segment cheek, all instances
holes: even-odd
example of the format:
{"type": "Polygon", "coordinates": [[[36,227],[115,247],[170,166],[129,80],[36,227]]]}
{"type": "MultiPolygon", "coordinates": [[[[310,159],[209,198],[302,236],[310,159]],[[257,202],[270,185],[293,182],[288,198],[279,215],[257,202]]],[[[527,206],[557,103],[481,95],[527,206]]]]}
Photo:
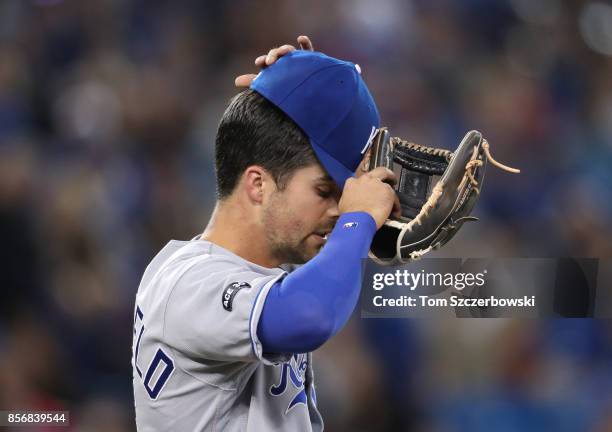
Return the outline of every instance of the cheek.
{"type": "Polygon", "coordinates": [[[293,198],[286,196],[277,196],[270,204],[266,210],[265,215],[264,224],[267,230],[271,231],[276,236],[287,237],[293,234],[300,234],[303,229],[303,216],[304,209],[295,205],[293,198]]]}
{"type": "Polygon", "coordinates": [[[306,188],[292,188],[280,193],[274,194],[267,209],[264,224],[267,231],[277,237],[281,237],[287,239],[301,239],[316,229],[319,228],[329,206],[328,200],[324,200],[313,190],[306,188]]]}
{"type": "Polygon", "coordinates": [[[291,209],[300,219],[310,224],[319,222],[323,217],[327,209],[328,205],[327,201],[322,199],[317,194],[311,193],[305,193],[301,194],[294,194],[291,198],[291,209]]]}

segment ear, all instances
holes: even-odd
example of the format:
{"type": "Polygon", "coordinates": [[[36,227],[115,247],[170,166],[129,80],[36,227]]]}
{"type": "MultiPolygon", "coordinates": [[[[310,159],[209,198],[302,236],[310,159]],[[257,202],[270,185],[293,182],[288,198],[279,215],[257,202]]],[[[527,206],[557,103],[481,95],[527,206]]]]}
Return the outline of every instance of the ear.
{"type": "Polygon", "coordinates": [[[244,187],[247,195],[252,202],[260,205],[263,201],[265,194],[270,192],[270,185],[273,183],[269,174],[263,167],[256,165],[248,166],[243,175],[244,187]]]}

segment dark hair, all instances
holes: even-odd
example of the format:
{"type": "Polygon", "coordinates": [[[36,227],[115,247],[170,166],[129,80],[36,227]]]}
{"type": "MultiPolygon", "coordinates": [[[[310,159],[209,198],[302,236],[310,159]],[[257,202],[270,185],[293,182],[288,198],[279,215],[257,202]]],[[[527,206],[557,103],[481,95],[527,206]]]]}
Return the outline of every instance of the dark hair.
{"type": "Polygon", "coordinates": [[[318,162],[307,137],[297,124],[278,108],[255,91],[247,89],[233,98],[223,115],[218,128],[215,145],[215,161],[218,199],[223,199],[231,195],[245,169],[251,165],[260,165],[270,173],[280,190],[284,189],[295,170],[318,162]]]}

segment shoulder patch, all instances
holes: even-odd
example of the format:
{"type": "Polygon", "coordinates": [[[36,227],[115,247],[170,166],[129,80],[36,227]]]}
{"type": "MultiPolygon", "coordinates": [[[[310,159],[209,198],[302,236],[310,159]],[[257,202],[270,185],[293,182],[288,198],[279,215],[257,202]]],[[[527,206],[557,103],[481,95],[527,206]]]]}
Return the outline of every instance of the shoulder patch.
{"type": "Polygon", "coordinates": [[[225,288],[222,293],[222,304],[224,309],[228,311],[232,311],[232,307],[233,299],[240,289],[247,288],[251,287],[249,283],[245,282],[234,282],[225,288]]]}

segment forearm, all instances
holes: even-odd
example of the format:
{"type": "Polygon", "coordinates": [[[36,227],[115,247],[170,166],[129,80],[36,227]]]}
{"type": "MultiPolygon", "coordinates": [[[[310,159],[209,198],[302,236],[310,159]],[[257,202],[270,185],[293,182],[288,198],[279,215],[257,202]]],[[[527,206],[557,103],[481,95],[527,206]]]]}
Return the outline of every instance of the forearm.
{"type": "Polygon", "coordinates": [[[265,352],[295,353],[312,351],[320,346],[340,330],[347,322],[358,300],[361,282],[361,259],[366,258],[377,224],[367,212],[343,213],[330,235],[326,244],[315,258],[273,286],[267,296],[258,328],[258,335],[265,352]]]}

